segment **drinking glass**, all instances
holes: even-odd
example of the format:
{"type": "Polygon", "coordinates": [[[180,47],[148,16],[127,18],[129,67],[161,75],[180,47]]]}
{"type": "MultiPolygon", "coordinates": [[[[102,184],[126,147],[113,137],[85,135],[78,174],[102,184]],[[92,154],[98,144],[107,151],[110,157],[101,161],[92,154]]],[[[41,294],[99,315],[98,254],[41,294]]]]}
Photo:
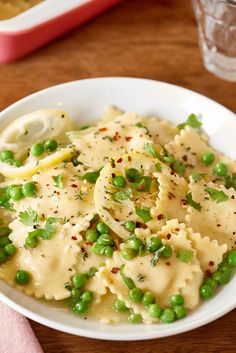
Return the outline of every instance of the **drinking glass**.
{"type": "Polygon", "coordinates": [[[192,2],[198,25],[199,38],[199,42],[205,67],[209,71],[221,78],[230,81],[236,81],[236,0],[192,0],[192,2]]]}

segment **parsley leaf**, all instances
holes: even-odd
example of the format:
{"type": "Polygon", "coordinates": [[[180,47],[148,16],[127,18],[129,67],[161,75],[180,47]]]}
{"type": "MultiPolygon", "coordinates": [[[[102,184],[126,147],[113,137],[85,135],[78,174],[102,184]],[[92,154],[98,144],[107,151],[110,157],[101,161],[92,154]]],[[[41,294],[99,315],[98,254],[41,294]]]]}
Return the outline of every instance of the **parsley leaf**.
{"type": "Polygon", "coordinates": [[[90,126],[91,125],[85,125],[81,127],[80,127],[79,131],[80,129],[80,131],[88,129],[90,126]]]}
{"type": "Polygon", "coordinates": [[[123,264],[120,268],[120,272],[119,270],[120,275],[122,278],[127,287],[131,290],[135,288],[136,287],[132,279],[126,276],[123,271],[124,270],[124,266],[123,264]]]}
{"type": "Polygon", "coordinates": [[[55,183],[54,186],[62,189],[64,187],[63,182],[63,174],[60,174],[56,176],[52,176],[53,179],[55,183]]]}
{"type": "Polygon", "coordinates": [[[217,202],[218,203],[223,202],[228,200],[228,196],[221,190],[222,191],[212,188],[208,187],[204,189],[206,190],[205,191],[210,195],[211,199],[217,202]]]}
{"type": "Polygon", "coordinates": [[[101,168],[100,170],[93,172],[87,172],[87,173],[83,175],[82,179],[83,179],[89,182],[90,183],[95,184],[100,174],[101,168]]]}
{"type": "Polygon", "coordinates": [[[225,178],[225,187],[228,189],[232,187],[235,189],[236,192],[236,173],[233,173],[232,176],[228,175],[225,178]]]}
{"type": "Polygon", "coordinates": [[[186,196],[186,200],[187,204],[196,209],[199,211],[201,211],[202,207],[200,204],[195,202],[192,197],[192,193],[190,191],[186,196]]]}
{"type": "Polygon", "coordinates": [[[58,218],[53,217],[49,217],[46,222],[44,226],[43,233],[39,236],[41,237],[45,240],[50,240],[52,235],[56,232],[56,226],[54,224],[58,222],[58,218]]]}
{"type": "Polygon", "coordinates": [[[180,161],[175,159],[174,163],[173,164],[173,168],[175,172],[178,172],[176,173],[180,176],[183,176],[184,173],[186,168],[186,165],[180,161]]]}
{"type": "Polygon", "coordinates": [[[152,143],[145,143],[144,146],[144,150],[148,152],[152,157],[157,158],[158,158],[158,155],[152,143]]]}
{"type": "Polygon", "coordinates": [[[132,188],[133,189],[138,190],[136,191],[149,192],[150,190],[151,185],[152,181],[152,178],[148,176],[144,176],[137,182],[135,182],[130,185],[132,188]]]}
{"type": "Polygon", "coordinates": [[[141,122],[139,122],[134,125],[139,128],[144,128],[145,129],[147,134],[149,134],[149,132],[148,128],[144,126],[141,122]]]}
{"type": "Polygon", "coordinates": [[[187,119],[187,121],[183,123],[178,125],[178,129],[181,130],[185,128],[187,126],[189,126],[193,128],[197,128],[201,126],[202,124],[198,119],[196,115],[194,114],[190,114],[187,119]]]}
{"type": "Polygon", "coordinates": [[[182,249],[177,252],[177,257],[181,262],[188,263],[190,262],[193,256],[193,252],[190,250],[186,249],[182,249]]]}
{"type": "Polygon", "coordinates": [[[126,200],[131,198],[132,197],[132,193],[131,189],[127,189],[127,190],[116,192],[112,194],[113,199],[118,202],[126,200]]]}
{"type": "Polygon", "coordinates": [[[32,226],[36,225],[39,221],[39,217],[36,211],[34,211],[31,207],[27,210],[19,213],[19,218],[20,222],[27,226],[32,226]]]}
{"type": "Polygon", "coordinates": [[[151,215],[150,214],[150,208],[146,207],[138,208],[136,207],[135,209],[136,213],[144,222],[145,223],[146,223],[152,219],[151,215]]]}
{"type": "Polygon", "coordinates": [[[155,167],[157,171],[157,172],[161,172],[162,171],[162,167],[160,163],[157,163],[156,162],[155,167]]]}
{"type": "Polygon", "coordinates": [[[194,171],[190,174],[192,178],[195,183],[203,179],[207,174],[205,173],[198,173],[194,171]]]}

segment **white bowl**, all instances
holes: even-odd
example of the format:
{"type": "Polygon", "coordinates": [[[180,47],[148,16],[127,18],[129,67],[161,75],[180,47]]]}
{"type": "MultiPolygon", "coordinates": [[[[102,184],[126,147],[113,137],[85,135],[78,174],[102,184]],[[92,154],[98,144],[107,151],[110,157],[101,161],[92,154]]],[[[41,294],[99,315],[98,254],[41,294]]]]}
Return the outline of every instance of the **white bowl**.
{"type": "MultiPolygon", "coordinates": [[[[185,120],[188,115],[193,112],[201,115],[204,130],[209,135],[211,144],[232,158],[236,159],[236,123],[235,114],[217,103],[197,93],[169,84],[149,80],[130,78],[96,78],[66,83],[41,91],[23,99],[1,112],[0,117],[1,126],[24,114],[38,109],[59,107],[69,112],[72,119],[81,125],[89,123],[98,117],[107,105],[115,105],[124,110],[133,111],[143,114],[154,114],[163,119],[167,119],[177,124],[185,120]]],[[[141,325],[120,324],[116,325],[107,325],[92,321],[85,321],[69,312],[57,309],[45,304],[41,301],[29,297],[0,281],[0,299],[14,309],[31,319],[52,328],[73,334],[94,338],[114,340],[141,340],[168,336],[194,329],[218,318],[236,307],[236,275],[227,286],[226,284],[213,299],[202,304],[198,309],[191,313],[184,319],[171,324],[141,325]]]]}

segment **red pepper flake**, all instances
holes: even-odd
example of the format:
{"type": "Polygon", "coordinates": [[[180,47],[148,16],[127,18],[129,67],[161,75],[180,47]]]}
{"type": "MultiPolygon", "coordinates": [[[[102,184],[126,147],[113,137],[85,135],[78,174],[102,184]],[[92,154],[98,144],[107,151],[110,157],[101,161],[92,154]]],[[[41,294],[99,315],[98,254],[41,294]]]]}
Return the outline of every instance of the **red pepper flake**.
{"type": "Polygon", "coordinates": [[[166,265],[170,266],[170,262],[166,262],[166,265]]]}
{"type": "Polygon", "coordinates": [[[117,267],[113,267],[111,271],[113,274],[116,274],[121,270],[117,267]]]}
{"type": "Polygon", "coordinates": [[[117,160],[117,163],[121,163],[123,160],[124,159],[120,158],[117,160]]]}
{"type": "Polygon", "coordinates": [[[85,241],[86,245],[93,245],[93,242],[86,241],[86,243],[85,241]]]}
{"type": "Polygon", "coordinates": [[[170,174],[173,175],[175,175],[175,171],[173,170],[171,170],[170,174]]]}
{"type": "Polygon", "coordinates": [[[121,137],[119,133],[120,132],[116,132],[112,139],[114,141],[118,141],[121,137]]]}
{"type": "Polygon", "coordinates": [[[161,220],[165,217],[164,216],[163,214],[159,214],[157,217],[157,220],[161,220]]]}
{"type": "Polygon", "coordinates": [[[139,228],[147,229],[149,227],[145,224],[140,222],[136,222],[136,227],[139,228]]]}
{"type": "Polygon", "coordinates": [[[187,162],[188,158],[187,155],[185,155],[181,158],[186,162],[187,162]]]}
{"type": "Polygon", "coordinates": [[[175,231],[179,232],[181,230],[179,228],[175,228],[175,231]]]}
{"type": "Polygon", "coordinates": [[[73,240],[77,240],[77,237],[76,236],[72,236],[71,239],[73,240]]]}
{"type": "Polygon", "coordinates": [[[167,239],[169,240],[171,238],[171,234],[169,234],[171,233],[167,234],[167,239]]]}
{"type": "Polygon", "coordinates": [[[129,136],[126,136],[125,139],[128,143],[133,137],[129,136]]]}
{"type": "Polygon", "coordinates": [[[208,268],[205,272],[206,277],[210,277],[212,273],[211,272],[208,268]]]}
{"type": "Polygon", "coordinates": [[[217,224],[217,227],[221,227],[221,224],[217,224]]]}
{"type": "Polygon", "coordinates": [[[79,186],[76,184],[71,184],[71,187],[75,188],[79,186]]]}
{"type": "Polygon", "coordinates": [[[105,127],[102,128],[99,128],[99,131],[102,132],[109,130],[105,127]]]}
{"type": "Polygon", "coordinates": [[[115,173],[113,173],[111,174],[112,178],[115,178],[116,174],[115,176],[115,173]]]}
{"type": "Polygon", "coordinates": [[[128,161],[130,162],[132,160],[131,156],[128,156],[128,161]]]}
{"type": "Polygon", "coordinates": [[[209,266],[214,266],[214,262],[213,261],[209,261],[209,266]]]}

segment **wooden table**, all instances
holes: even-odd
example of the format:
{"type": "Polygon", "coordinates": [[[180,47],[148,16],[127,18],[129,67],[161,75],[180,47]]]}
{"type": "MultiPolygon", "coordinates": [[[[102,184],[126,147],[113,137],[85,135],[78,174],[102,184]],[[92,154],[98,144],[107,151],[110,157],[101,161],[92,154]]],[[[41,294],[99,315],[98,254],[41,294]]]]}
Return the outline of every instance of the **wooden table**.
{"type": "MultiPolygon", "coordinates": [[[[186,0],[127,0],[89,23],[43,48],[32,55],[14,64],[0,66],[0,109],[4,108],[15,101],[31,93],[56,84],[77,79],[102,76],[128,76],[149,78],[169,82],[195,90],[212,98],[236,112],[236,84],[225,82],[208,73],[203,67],[198,46],[196,26],[190,2],[186,0]]],[[[162,352],[192,353],[197,352],[205,353],[210,352],[231,353],[235,350],[236,341],[234,332],[236,328],[234,311],[212,323],[203,327],[184,334],[162,339],[143,342],[110,342],[93,340],[62,333],[32,322],[32,326],[43,348],[46,353],[98,353],[106,351],[113,353],[133,352],[137,353],[162,352]]]]}

